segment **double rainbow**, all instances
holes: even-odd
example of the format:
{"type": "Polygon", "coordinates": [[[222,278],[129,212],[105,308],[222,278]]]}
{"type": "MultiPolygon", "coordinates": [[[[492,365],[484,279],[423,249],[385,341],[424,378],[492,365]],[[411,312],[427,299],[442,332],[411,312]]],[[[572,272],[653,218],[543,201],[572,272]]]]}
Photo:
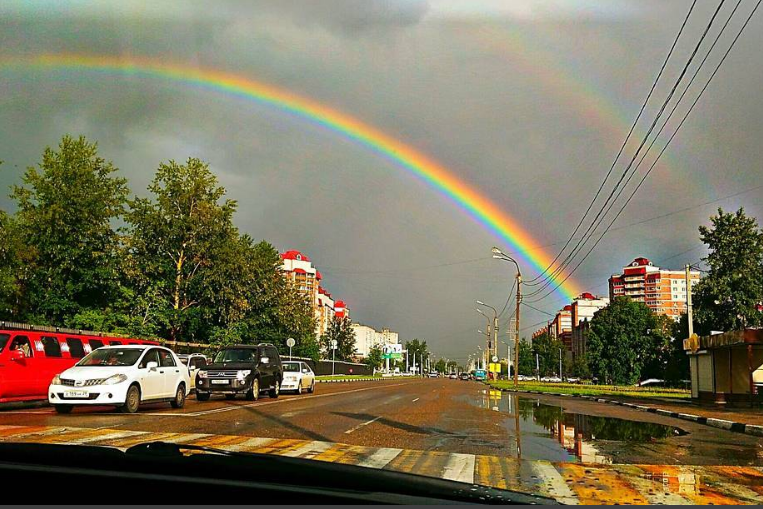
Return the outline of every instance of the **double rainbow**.
{"type": "MultiPolygon", "coordinates": [[[[263,104],[321,126],[361,145],[390,160],[446,197],[486,229],[509,246],[526,271],[528,265],[538,273],[551,264],[552,259],[517,222],[485,196],[467,184],[439,163],[404,143],[351,116],[313,100],[276,87],[231,73],[170,63],[150,58],[81,55],[77,54],[47,54],[30,57],[0,57],[0,70],[13,68],[51,70],[63,70],[153,78],[226,94],[263,104]]],[[[570,279],[556,289],[560,297],[570,300],[579,293],[570,279]]],[[[564,279],[563,273],[554,280],[555,286],[564,279]]]]}

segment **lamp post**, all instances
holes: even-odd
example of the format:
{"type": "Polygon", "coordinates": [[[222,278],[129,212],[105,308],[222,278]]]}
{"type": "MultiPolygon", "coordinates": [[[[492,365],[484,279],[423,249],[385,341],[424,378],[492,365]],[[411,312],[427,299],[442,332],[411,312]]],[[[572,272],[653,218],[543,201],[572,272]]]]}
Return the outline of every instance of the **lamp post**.
{"type": "MultiPolygon", "coordinates": [[[[493,307],[481,301],[477,300],[476,303],[481,306],[487,307],[493,311],[493,347],[491,352],[490,345],[488,343],[488,348],[492,355],[498,355],[498,315],[497,310],[493,307]]],[[[477,311],[487,317],[478,307],[477,311]]]]}
{"type": "MultiPolygon", "coordinates": [[[[480,345],[477,345],[477,347],[480,352],[478,359],[481,358],[482,358],[483,362],[483,370],[484,368],[484,358],[482,349],[480,345]]],[[[477,369],[480,369],[479,362],[478,363],[477,369]]]]}
{"type": "MultiPolygon", "coordinates": [[[[515,367],[517,367],[519,362],[520,321],[521,287],[522,282],[521,273],[518,263],[512,258],[504,253],[496,247],[492,247],[493,258],[513,263],[516,268],[516,287],[517,287],[515,316],[516,320],[515,333],[515,367]]],[[[518,387],[518,369],[514,369],[514,384],[516,390],[518,387]]]]}
{"type": "MultiPolygon", "coordinates": [[[[511,347],[509,343],[502,341],[501,341],[503,344],[507,346],[507,362],[508,376],[510,379],[512,375],[512,371],[511,367],[512,365],[511,358],[511,347]]],[[[515,366],[515,370],[517,369],[515,366]]]]}

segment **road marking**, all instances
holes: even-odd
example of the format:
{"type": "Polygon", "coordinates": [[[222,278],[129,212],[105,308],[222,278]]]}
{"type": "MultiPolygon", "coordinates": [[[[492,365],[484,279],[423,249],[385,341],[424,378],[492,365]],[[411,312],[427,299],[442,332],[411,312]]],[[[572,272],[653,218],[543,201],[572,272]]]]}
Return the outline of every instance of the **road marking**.
{"type": "Polygon", "coordinates": [[[474,482],[475,462],[475,455],[470,454],[452,453],[446,465],[442,474],[442,478],[471,484],[474,482]]]}
{"type": "Polygon", "coordinates": [[[359,429],[362,427],[366,426],[380,419],[382,417],[380,416],[360,424],[344,432],[346,434],[350,434],[359,429]]]}
{"type": "Polygon", "coordinates": [[[324,452],[333,446],[334,444],[330,442],[318,441],[311,441],[296,449],[291,450],[283,454],[283,456],[292,457],[296,457],[311,458],[319,454],[324,452]]]}
{"type": "Polygon", "coordinates": [[[359,462],[358,466],[371,468],[382,469],[402,452],[402,449],[392,448],[384,448],[377,451],[367,458],[359,462]]]}
{"type": "Polygon", "coordinates": [[[554,467],[551,463],[547,461],[540,460],[531,464],[532,468],[547,486],[548,495],[563,503],[573,505],[579,505],[579,500],[570,489],[559,472],[554,467]]]}
{"type": "Polygon", "coordinates": [[[149,434],[148,432],[134,431],[118,431],[120,432],[115,432],[103,434],[98,434],[76,438],[66,441],[66,444],[78,444],[80,445],[92,442],[96,442],[120,439],[121,438],[134,437],[138,435],[145,435],[149,434]]]}
{"type": "Polygon", "coordinates": [[[419,400],[421,398],[416,397],[418,398],[416,398],[413,400],[411,401],[414,402],[415,402],[419,400]]]}
{"type": "Polygon", "coordinates": [[[258,438],[250,438],[244,442],[237,444],[224,445],[220,448],[234,452],[246,452],[253,449],[267,445],[276,441],[276,439],[270,438],[258,438]]]}

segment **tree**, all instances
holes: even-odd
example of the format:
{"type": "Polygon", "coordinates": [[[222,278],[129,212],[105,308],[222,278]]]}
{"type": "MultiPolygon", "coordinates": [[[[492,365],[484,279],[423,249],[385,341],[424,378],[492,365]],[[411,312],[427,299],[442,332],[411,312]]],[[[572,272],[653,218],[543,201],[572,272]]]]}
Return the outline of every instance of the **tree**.
{"type": "MultiPolygon", "coordinates": [[[[193,339],[192,332],[188,330],[210,318],[205,311],[214,306],[217,293],[225,281],[232,282],[236,280],[215,277],[214,270],[222,268],[218,276],[236,264],[225,264],[226,256],[239,260],[243,251],[238,245],[238,233],[231,221],[237,204],[231,200],[222,201],[226,190],[219,185],[207,165],[198,159],[189,158],[185,165],[172,161],[160,164],[155,177],[147,189],[153,194],[152,199],[137,198],[131,202],[127,219],[130,225],[130,252],[148,282],[154,282],[160,305],[154,312],[163,315],[169,326],[168,334],[171,340],[193,339]]],[[[147,288],[138,288],[139,293],[145,294],[147,288]]]]}
{"type": "Polygon", "coordinates": [[[330,322],[326,332],[321,338],[321,346],[327,353],[328,358],[332,358],[331,345],[332,340],[337,342],[337,348],[335,354],[336,360],[350,361],[355,354],[355,349],[356,339],[351,320],[347,317],[340,318],[334,317],[330,322]]]}
{"type": "Polygon", "coordinates": [[[0,210],[0,320],[19,320],[22,312],[29,307],[26,302],[26,276],[31,258],[33,254],[24,243],[17,224],[13,217],[0,210]]]}
{"type": "Polygon", "coordinates": [[[427,341],[421,341],[416,338],[406,342],[404,346],[408,356],[410,365],[412,366],[415,358],[415,361],[420,370],[424,368],[424,362],[429,356],[427,341]]]}
{"type": "Polygon", "coordinates": [[[763,301],[763,235],[755,219],[746,215],[742,207],[735,213],[726,213],[719,207],[718,215],[710,218],[713,227],[699,226],[700,239],[708,246],[709,254],[705,260],[710,270],[695,287],[693,292],[694,300],[695,318],[698,333],[707,334],[712,330],[728,331],[763,325],[763,315],[758,308],[763,301]]]}
{"type": "Polygon", "coordinates": [[[15,220],[19,237],[25,246],[24,267],[14,287],[24,291],[24,310],[19,310],[20,318],[33,322],[55,325],[70,325],[74,316],[83,312],[108,309],[118,286],[122,255],[119,248],[119,238],[112,225],[123,216],[128,193],[126,179],[114,176],[118,170],[109,162],[98,156],[97,145],[89,142],[83,137],[64,136],[57,149],[46,148],[38,167],[28,167],[22,179],[22,185],[14,186],[11,197],[17,201],[18,209],[15,220]]]}
{"type": "Polygon", "coordinates": [[[532,339],[532,355],[538,354],[538,363],[540,370],[539,376],[558,375],[560,350],[562,351],[563,365],[563,369],[566,361],[566,355],[564,355],[565,347],[562,341],[552,338],[548,333],[544,333],[539,336],[532,339]]]}
{"type": "Polygon", "coordinates": [[[458,362],[453,360],[452,360],[448,362],[447,361],[445,372],[449,373],[458,371],[458,362]]]}
{"type": "Polygon", "coordinates": [[[664,350],[669,340],[670,332],[665,317],[654,314],[644,303],[634,301],[627,297],[616,297],[609,305],[596,313],[592,319],[587,341],[587,354],[588,366],[592,375],[607,383],[622,384],[633,384],[643,377],[659,356],[659,351],[664,350]]]}
{"type": "Polygon", "coordinates": [[[447,367],[445,359],[440,359],[434,364],[434,369],[439,372],[442,373],[446,372],[447,367]]]}
{"type": "Polygon", "coordinates": [[[519,363],[518,374],[528,375],[528,376],[535,372],[535,362],[531,344],[523,339],[519,344],[519,363]]]}
{"type": "Polygon", "coordinates": [[[368,355],[366,359],[366,363],[372,370],[376,370],[381,368],[383,364],[383,351],[380,345],[374,345],[370,350],[368,355]]]}

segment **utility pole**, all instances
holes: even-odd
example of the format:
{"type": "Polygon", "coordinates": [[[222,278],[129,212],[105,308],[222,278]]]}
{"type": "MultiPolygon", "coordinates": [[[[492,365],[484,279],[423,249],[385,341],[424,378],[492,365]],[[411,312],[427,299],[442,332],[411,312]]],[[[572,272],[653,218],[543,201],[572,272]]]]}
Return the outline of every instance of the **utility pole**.
{"type": "Polygon", "coordinates": [[[689,337],[693,337],[693,319],[692,296],[691,266],[687,264],[685,268],[686,272],[686,297],[687,313],[688,329],[689,337]]]}
{"type": "Polygon", "coordinates": [[[517,269],[516,284],[517,288],[515,316],[516,317],[515,336],[515,359],[514,382],[515,389],[518,389],[518,376],[519,354],[520,328],[520,306],[522,297],[521,294],[521,284],[522,280],[518,265],[517,263],[517,269]]]}
{"type": "Polygon", "coordinates": [[[539,365],[539,360],[538,353],[535,354],[536,358],[536,375],[539,381],[540,378],[539,365]]]}
{"type": "Polygon", "coordinates": [[[562,379],[563,379],[562,368],[562,350],[560,347],[559,352],[559,378],[562,379]]]}

